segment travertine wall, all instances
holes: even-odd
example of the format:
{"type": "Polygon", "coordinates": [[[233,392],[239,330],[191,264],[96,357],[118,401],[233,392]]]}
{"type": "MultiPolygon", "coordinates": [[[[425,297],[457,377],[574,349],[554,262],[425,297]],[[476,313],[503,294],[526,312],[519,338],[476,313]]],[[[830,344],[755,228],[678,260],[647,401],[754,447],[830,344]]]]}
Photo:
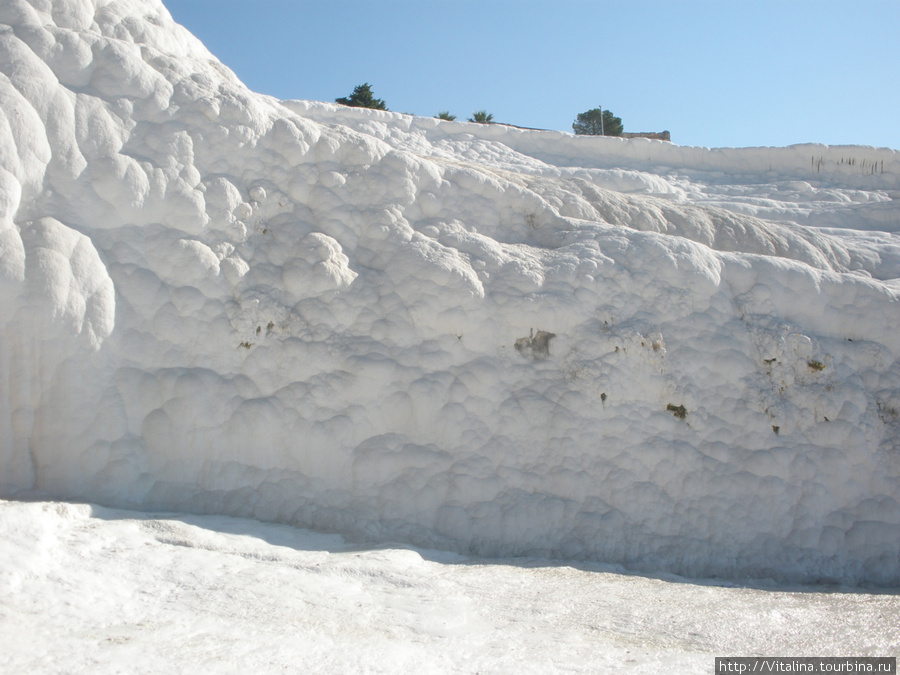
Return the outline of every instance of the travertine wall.
{"type": "Polygon", "coordinates": [[[623,132],[620,137],[627,138],[646,138],[667,141],[671,141],[670,131],[666,130],[661,132],[623,132]]]}

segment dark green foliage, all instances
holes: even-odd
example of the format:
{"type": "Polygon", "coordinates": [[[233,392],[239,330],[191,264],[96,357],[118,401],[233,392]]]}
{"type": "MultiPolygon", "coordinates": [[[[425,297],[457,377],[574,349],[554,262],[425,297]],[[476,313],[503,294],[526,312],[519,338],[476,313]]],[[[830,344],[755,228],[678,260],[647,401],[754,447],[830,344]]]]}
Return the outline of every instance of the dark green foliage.
{"type": "Polygon", "coordinates": [[[371,87],[368,83],[364,83],[355,87],[352,94],[348,97],[343,97],[335,99],[337,103],[348,106],[384,110],[388,110],[383,100],[375,98],[372,92],[371,87]]]}
{"type": "Polygon", "coordinates": [[[671,403],[667,405],[667,411],[671,412],[675,417],[681,420],[686,420],[687,411],[683,405],[675,405],[671,403]]]}
{"type": "Polygon", "coordinates": [[[623,126],[621,118],[615,116],[608,110],[602,110],[602,114],[600,108],[596,108],[579,114],[572,126],[576,135],[596,135],[619,136],[623,133],[623,126]],[[601,122],[601,113],[602,115],[602,125],[601,122]]]}
{"type": "Polygon", "coordinates": [[[452,121],[456,119],[456,115],[451,115],[449,111],[441,111],[434,117],[438,119],[452,121]]]}
{"type": "Polygon", "coordinates": [[[488,124],[493,123],[493,115],[488,113],[484,110],[474,112],[472,117],[467,121],[479,123],[488,124]]]}

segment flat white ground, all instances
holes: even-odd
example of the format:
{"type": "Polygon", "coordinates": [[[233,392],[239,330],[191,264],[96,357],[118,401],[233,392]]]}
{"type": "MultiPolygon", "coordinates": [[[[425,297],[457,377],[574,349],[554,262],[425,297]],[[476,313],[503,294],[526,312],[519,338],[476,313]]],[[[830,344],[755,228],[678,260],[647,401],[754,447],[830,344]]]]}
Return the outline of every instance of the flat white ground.
{"type": "Polygon", "coordinates": [[[607,565],[574,566],[530,559],[482,560],[433,551],[352,545],[340,537],[248,520],[216,516],[141,513],[65,503],[0,501],[0,672],[7,673],[526,672],[712,672],[715,655],[897,655],[900,650],[900,593],[882,590],[814,587],[779,587],[628,574],[607,565]]]}

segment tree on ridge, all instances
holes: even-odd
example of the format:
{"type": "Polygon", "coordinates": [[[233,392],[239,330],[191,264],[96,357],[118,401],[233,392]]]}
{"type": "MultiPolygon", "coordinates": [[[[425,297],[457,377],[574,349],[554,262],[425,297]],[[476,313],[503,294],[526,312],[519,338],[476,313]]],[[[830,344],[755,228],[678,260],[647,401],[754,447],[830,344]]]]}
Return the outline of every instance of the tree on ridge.
{"type": "Polygon", "coordinates": [[[372,92],[371,87],[368,83],[364,83],[355,87],[352,94],[348,97],[335,98],[335,102],[340,104],[349,106],[382,110],[388,110],[383,100],[375,98],[372,92]]]}
{"type": "Polygon", "coordinates": [[[472,122],[485,124],[489,124],[493,123],[493,115],[486,112],[486,110],[481,110],[473,113],[473,116],[467,121],[472,122]]]}
{"type": "Polygon", "coordinates": [[[614,116],[611,111],[599,108],[595,108],[582,113],[578,114],[575,121],[572,125],[575,135],[595,135],[620,136],[623,131],[623,126],[621,118],[614,116]]]}

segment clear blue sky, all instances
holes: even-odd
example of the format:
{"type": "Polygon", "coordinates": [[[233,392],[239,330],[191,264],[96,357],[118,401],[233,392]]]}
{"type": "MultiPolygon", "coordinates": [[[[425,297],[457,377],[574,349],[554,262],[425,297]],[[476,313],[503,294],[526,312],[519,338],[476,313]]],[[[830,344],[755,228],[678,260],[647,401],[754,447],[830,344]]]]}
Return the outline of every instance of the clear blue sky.
{"type": "Polygon", "coordinates": [[[687,145],[720,146],[786,145],[805,142],[885,146],[900,149],[900,0],[385,0],[163,0],[170,12],[255,91],[279,97],[330,101],[350,94],[354,86],[368,81],[391,110],[429,116],[446,109],[462,120],[484,108],[497,120],[525,126],[569,131],[577,113],[601,106],[622,118],[626,131],[671,131],[674,142],[687,145]]]}

